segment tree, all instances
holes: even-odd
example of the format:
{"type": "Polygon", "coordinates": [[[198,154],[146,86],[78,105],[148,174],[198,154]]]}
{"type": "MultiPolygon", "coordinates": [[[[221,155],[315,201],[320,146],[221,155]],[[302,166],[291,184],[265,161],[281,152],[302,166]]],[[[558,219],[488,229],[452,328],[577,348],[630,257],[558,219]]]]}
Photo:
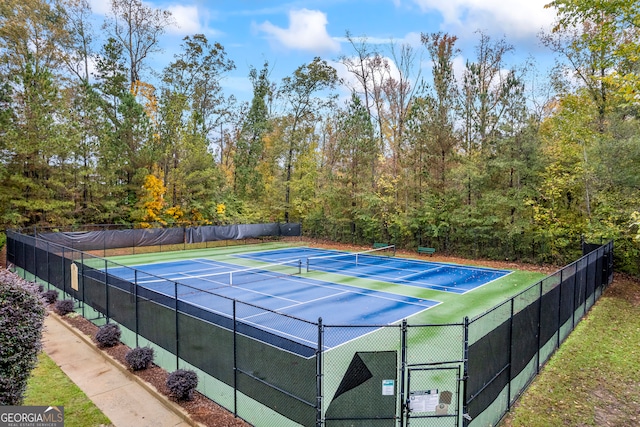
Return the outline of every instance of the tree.
{"type": "Polygon", "coordinates": [[[507,54],[513,51],[513,47],[503,40],[493,41],[485,33],[480,33],[480,39],[476,49],[477,56],[475,61],[467,61],[463,79],[461,98],[464,145],[467,163],[465,167],[467,171],[467,204],[472,205],[474,193],[479,196],[480,192],[477,187],[480,183],[485,173],[484,166],[486,158],[496,154],[496,143],[501,137],[500,128],[504,123],[504,119],[511,98],[518,95],[521,90],[521,85],[519,77],[515,69],[505,71],[505,58],[507,54]]]}
{"type": "Polygon", "coordinates": [[[308,135],[314,131],[316,119],[322,110],[333,104],[333,97],[329,94],[324,93],[322,97],[314,97],[319,92],[332,90],[336,85],[338,81],[336,70],[317,56],[312,62],[296,69],[293,76],[284,78],[278,95],[284,100],[290,110],[289,117],[289,124],[285,138],[289,141],[284,161],[285,167],[285,202],[284,221],[289,223],[289,207],[291,200],[291,186],[293,167],[297,155],[306,151],[304,144],[308,135]]]}
{"type": "MultiPolygon", "coordinates": [[[[131,215],[133,220],[140,223],[143,228],[149,228],[155,223],[163,223],[162,213],[166,205],[164,198],[166,192],[166,188],[163,184],[162,177],[159,177],[154,174],[150,174],[145,177],[143,185],[141,189],[141,194],[138,200],[137,209],[131,215]]],[[[156,174],[162,175],[157,170],[156,174]]]]}
{"type": "Polygon", "coordinates": [[[139,104],[127,85],[126,80],[127,71],[122,48],[114,39],[109,39],[103,48],[102,54],[97,64],[95,100],[103,120],[97,132],[100,143],[97,170],[109,189],[109,204],[107,210],[112,216],[111,220],[129,218],[129,211],[135,206],[138,190],[153,164],[154,144],[153,130],[150,119],[143,106],[139,104]]]}
{"type": "MultiPolygon", "coordinates": [[[[402,44],[398,52],[396,45],[391,44],[391,55],[397,68],[398,75],[395,77],[389,74],[382,83],[382,90],[385,101],[381,106],[387,105],[387,111],[379,111],[380,116],[384,116],[383,134],[389,133],[389,141],[388,145],[391,151],[392,161],[392,171],[394,178],[398,178],[402,143],[405,136],[406,124],[411,106],[415,99],[416,93],[423,88],[420,72],[412,77],[412,69],[415,65],[416,55],[415,51],[410,44],[402,44]]],[[[396,190],[396,202],[398,192],[396,190]]]]}
{"type": "Polygon", "coordinates": [[[176,55],[174,61],[164,70],[162,78],[163,82],[161,101],[161,142],[162,158],[161,163],[174,205],[180,203],[177,189],[183,185],[177,181],[180,163],[191,154],[184,149],[187,139],[202,141],[205,147],[212,146],[209,136],[215,128],[222,125],[222,118],[227,112],[220,82],[226,72],[234,68],[233,61],[229,60],[223,47],[218,43],[211,45],[203,34],[184,38],[182,52],[176,55]]]}
{"type": "Polygon", "coordinates": [[[160,51],[159,42],[167,27],[174,23],[171,12],[150,7],[139,0],[111,0],[111,15],[105,22],[103,26],[109,33],[115,42],[119,44],[128,57],[129,82],[133,83],[142,79],[141,75],[145,65],[145,61],[149,55],[160,51]]]}
{"type": "Polygon", "coordinates": [[[234,159],[234,192],[241,198],[250,198],[259,194],[263,187],[260,176],[256,168],[263,153],[264,145],[263,138],[270,128],[269,115],[266,99],[271,94],[271,87],[268,78],[269,72],[268,63],[265,63],[259,73],[255,68],[251,68],[249,76],[253,85],[253,97],[250,108],[244,120],[236,143],[234,159]]]}
{"type": "Polygon", "coordinates": [[[66,30],[66,16],[64,12],[66,5],[64,1],[56,2],[51,2],[44,0],[5,0],[0,5],[0,69],[8,76],[24,73],[27,67],[34,68],[37,73],[42,69],[47,69],[51,72],[57,71],[65,58],[65,53],[60,47],[69,41],[69,34],[66,30]]]}
{"type": "Polygon", "coordinates": [[[234,62],[228,58],[224,47],[219,43],[211,44],[203,34],[197,34],[191,37],[187,36],[183,41],[181,53],[177,54],[174,61],[164,70],[162,79],[166,90],[180,94],[189,100],[191,113],[200,127],[200,132],[206,137],[221,124],[221,118],[227,114],[226,103],[222,90],[221,81],[227,73],[235,68],[234,62]]]}
{"type": "MultiPolygon", "coordinates": [[[[618,43],[615,33],[609,31],[605,21],[585,21],[581,25],[568,27],[558,23],[553,32],[542,36],[543,43],[560,55],[568,65],[558,63],[555,77],[560,87],[570,85],[562,80],[576,81],[581,86],[586,88],[593,100],[598,112],[599,127],[601,132],[605,131],[606,114],[611,102],[612,89],[608,82],[607,75],[616,69],[618,60],[615,55],[618,43]]],[[[570,91],[574,88],[568,87],[565,92],[570,91]]]]}
{"type": "Polygon", "coordinates": [[[371,165],[377,162],[381,153],[375,139],[371,138],[373,127],[367,111],[358,95],[353,94],[345,112],[341,112],[337,127],[337,155],[334,169],[330,171],[334,181],[336,196],[340,201],[340,210],[344,219],[349,221],[351,232],[355,237],[358,214],[365,212],[370,213],[364,201],[374,190],[372,183],[376,179],[373,175],[374,169],[371,165]]]}
{"type": "Polygon", "coordinates": [[[593,166],[589,161],[589,155],[598,138],[598,133],[590,124],[597,118],[597,110],[592,108],[594,101],[583,93],[564,97],[557,109],[557,113],[543,124],[541,130],[544,154],[547,160],[545,169],[541,176],[542,180],[537,197],[530,202],[534,212],[534,219],[539,231],[549,242],[554,256],[560,256],[571,242],[569,238],[571,234],[578,235],[582,234],[591,215],[593,176],[593,166]]]}
{"type": "Polygon", "coordinates": [[[79,79],[84,84],[88,84],[90,77],[90,65],[91,59],[94,55],[93,49],[94,35],[91,23],[91,17],[92,13],[90,5],[87,0],[69,0],[64,10],[66,18],[68,37],[64,40],[63,47],[66,54],[62,57],[69,71],[79,79]]]}
{"type": "Polygon", "coordinates": [[[422,34],[421,39],[428,51],[433,65],[432,73],[433,77],[433,92],[425,97],[428,110],[426,126],[429,132],[427,139],[430,143],[428,149],[432,155],[433,163],[438,165],[434,174],[437,186],[443,193],[447,183],[447,163],[453,154],[458,142],[454,127],[458,110],[458,90],[453,68],[453,58],[460,52],[455,47],[457,37],[439,33],[429,35],[422,34]]]}
{"type": "MultiPolygon", "coordinates": [[[[373,129],[371,137],[377,139],[382,151],[385,146],[384,133],[384,117],[385,103],[383,86],[385,81],[390,77],[390,68],[389,60],[381,55],[378,51],[371,49],[366,37],[354,38],[348,31],[346,37],[355,52],[355,56],[343,56],[339,60],[355,78],[356,82],[351,85],[351,92],[357,94],[362,97],[364,106],[371,122],[377,124],[377,129],[373,129]]],[[[375,181],[371,184],[375,187],[375,181]]],[[[375,163],[370,166],[375,167],[375,163]]]]}

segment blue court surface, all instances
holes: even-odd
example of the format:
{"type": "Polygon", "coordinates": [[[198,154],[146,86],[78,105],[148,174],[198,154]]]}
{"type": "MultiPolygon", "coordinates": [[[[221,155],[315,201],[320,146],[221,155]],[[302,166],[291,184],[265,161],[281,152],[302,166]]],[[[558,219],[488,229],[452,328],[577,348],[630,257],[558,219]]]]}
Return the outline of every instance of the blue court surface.
{"type": "MultiPolygon", "coordinates": [[[[282,341],[298,343],[311,349],[317,347],[317,327],[292,320],[289,316],[315,323],[322,317],[324,325],[341,325],[348,326],[393,324],[438,304],[434,301],[347,286],[303,277],[306,266],[300,267],[299,262],[248,269],[237,265],[204,259],[194,259],[181,261],[149,264],[132,267],[109,267],[109,274],[128,281],[167,297],[173,297],[177,291],[178,299],[215,315],[207,317],[222,319],[214,322],[223,326],[229,324],[222,317],[229,319],[233,317],[234,299],[236,319],[251,328],[255,337],[279,346],[282,341]],[[265,331],[256,335],[255,330],[265,331]]],[[[376,330],[379,327],[354,327],[341,329],[339,334],[325,333],[324,348],[329,349],[376,330]]]]}
{"type": "Polygon", "coordinates": [[[499,270],[487,268],[456,265],[376,255],[377,252],[362,253],[358,254],[329,250],[300,247],[299,248],[281,249],[250,253],[236,256],[272,263],[294,258],[300,258],[304,261],[303,270],[308,262],[309,271],[317,271],[330,272],[348,276],[364,278],[408,286],[412,286],[454,293],[462,294],[477,288],[511,273],[507,270],[499,270]]]}

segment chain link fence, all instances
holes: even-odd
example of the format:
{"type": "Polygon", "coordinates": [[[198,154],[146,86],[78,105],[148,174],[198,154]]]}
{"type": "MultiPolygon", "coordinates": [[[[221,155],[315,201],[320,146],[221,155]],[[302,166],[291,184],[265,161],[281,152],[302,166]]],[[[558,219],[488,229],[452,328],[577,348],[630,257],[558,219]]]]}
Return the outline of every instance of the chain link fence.
{"type": "Polygon", "coordinates": [[[123,342],[131,347],[149,345],[155,349],[155,362],[166,370],[193,369],[199,374],[199,391],[230,411],[257,426],[315,426],[432,427],[496,425],[612,279],[613,243],[603,245],[500,305],[475,318],[452,324],[412,324],[406,321],[391,325],[365,325],[324,325],[321,319],[311,322],[216,294],[126,267],[94,255],[11,230],[7,234],[7,261],[10,267],[19,268],[26,279],[38,280],[78,301],[78,312],[97,325],[111,322],[121,325],[123,342]],[[154,290],[137,285],[142,281],[154,281],[154,290]]]}

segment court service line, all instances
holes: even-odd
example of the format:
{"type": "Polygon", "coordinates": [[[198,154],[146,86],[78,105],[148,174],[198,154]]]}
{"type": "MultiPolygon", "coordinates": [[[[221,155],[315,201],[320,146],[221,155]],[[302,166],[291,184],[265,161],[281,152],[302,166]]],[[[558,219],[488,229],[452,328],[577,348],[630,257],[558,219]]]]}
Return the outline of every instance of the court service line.
{"type": "Polygon", "coordinates": [[[140,284],[165,283],[166,282],[176,282],[181,285],[188,286],[193,286],[191,285],[187,285],[183,283],[180,283],[180,279],[193,279],[207,281],[207,282],[229,286],[228,283],[221,282],[209,279],[207,277],[223,275],[219,273],[217,275],[216,273],[205,275],[194,276],[187,273],[173,273],[181,276],[176,276],[168,277],[160,279],[146,280],[138,280],[137,283],[140,284]]]}
{"type": "Polygon", "coordinates": [[[250,292],[261,295],[267,296],[273,298],[296,303],[300,303],[300,301],[279,296],[259,291],[244,287],[242,286],[244,285],[232,285],[234,286],[230,286],[230,288],[239,288],[245,291],[250,292]]]}
{"type": "MultiPolygon", "coordinates": [[[[257,328],[262,330],[269,331],[275,335],[282,337],[286,337],[295,341],[299,343],[308,343],[317,346],[317,341],[312,341],[303,337],[296,335],[277,329],[261,324],[250,321],[245,322],[257,328]]],[[[259,316],[257,315],[255,315],[245,318],[239,318],[243,321],[252,317],[259,316]]],[[[268,314],[272,312],[265,311],[258,315],[260,315],[268,314]]],[[[314,329],[317,331],[317,325],[314,329]]]]}
{"type": "Polygon", "coordinates": [[[314,303],[319,301],[337,296],[349,293],[351,293],[350,291],[346,290],[345,291],[333,294],[318,298],[307,301],[301,302],[292,305],[279,308],[278,310],[284,310],[296,307],[310,303],[314,303]]]}
{"type": "MultiPolygon", "coordinates": [[[[429,273],[440,269],[443,267],[433,267],[435,268],[419,271],[421,270],[409,270],[412,272],[406,275],[400,276],[396,278],[394,277],[395,280],[406,280],[413,277],[424,274],[425,273],[429,273]]],[[[384,273],[381,277],[385,277],[384,273]]]]}

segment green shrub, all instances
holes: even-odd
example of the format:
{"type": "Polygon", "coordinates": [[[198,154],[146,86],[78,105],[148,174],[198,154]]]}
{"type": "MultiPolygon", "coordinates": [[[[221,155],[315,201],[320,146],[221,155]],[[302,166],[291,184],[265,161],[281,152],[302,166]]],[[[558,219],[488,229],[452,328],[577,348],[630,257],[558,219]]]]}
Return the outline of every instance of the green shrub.
{"type": "Polygon", "coordinates": [[[196,373],[191,370],[179,369],[169,374],[166,381],[166,385],[170,392],[171,396],[179,400],[191,400],[194,391],[198,383],[198,378],[196,373]]]}
{"type": "Polygon", "coordinates": [[[14,274],[4,269],[0,269],[0,405],[22,405],[28,379],[37,362],[37,356],[41,348],[41,341],[43,324],[46,313],[45,304],[35,284],[27,282],[14,274]]]}
{"type": "Polygon", "coordinates": [[[154,358],[154,350],[149,347],[137,347],[127,352],[125,359],[133,371],[134,370],[139,370],[146,369],[153,360],[154,358]]]}
{"type": "Polygon", "coordinates": [[[100,347],[112,347],[118,344],[120,340],[121,331],[118,325],[110,323],[111,324],[106,324],[100,327],[96,333],[95,338],[97,342],[100,347]]]}
{"type": "Polygon", "coordinates": [[[73,300],[69,299],[65,299],[65,300],[56,301],[54,305],[54,311],[58,314],[62,316],[63,316],[74,311],[74,306],[75,304],[73,300]]]}
{"type": "Polygon", "coordinates": [[[46,303],[50,304],[54,304],[58,299],[59,294],[58,291],[54,290],[46,290],[42,295],[46,303]]]}

